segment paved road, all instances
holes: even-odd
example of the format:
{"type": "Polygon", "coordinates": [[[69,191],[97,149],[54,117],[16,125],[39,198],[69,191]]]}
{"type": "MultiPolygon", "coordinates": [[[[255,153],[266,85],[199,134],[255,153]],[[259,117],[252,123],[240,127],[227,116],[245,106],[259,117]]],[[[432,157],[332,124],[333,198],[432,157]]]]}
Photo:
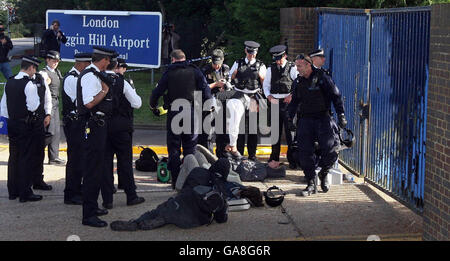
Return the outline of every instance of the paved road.
{"type": "MultiPolygon", "coordinates": [[[[38,193],[44,195],[44,200],[25,204],[8,200],[7,183],[8,142],[6,138],[0,136],[0,240],[65,240],[72,235],[76,235],[82,240],[142,240],[209,241],[213,240],[224,241],[304,240],[366,240],[369,235],[377,235],[383,240],[421,240],[422,230],[422,218],[395,200],[359,179],[354,183],[332,186],[328,193],[319,193],[307,198],[297,196],[305,186],[302,172],[289,170],[284,179],[267,179],[263,182],[245,182],[244,185],[257,186],[262,192],[274,184],[288,193],[281,207],[273,208],[267,206],[240,212],[229,212],[229,222],[222,224],[217,224],[186,230],[170,225],[151,231],[127,232],[115,232],[107,228],[97,229],[81,225],[81,207],[63,205],[63,193],[65,182],[65,167],[45,165],[45,180],[54,187],[54,191],[38,193]]],[[[146,203],[137,206],[127,207],[125,194],[121,190],[115,195],[114,207],[104,219],[108,222],[136,218],[141,214],[155,207],[175,194],[168,184],[159,183],[156,178],[156,173],[134,171],[139,194],[146,198],[146,203]]],[[[166,145],[166,136],[164,131],[137,129],[134,135],[134,145],[166,145]]],[[[33,45],[32,38],[13,39],[16,55],[33,45]]],[[[61,147],[65,149],[66,145],[63,137],[61,147]]],[[[67,155],[62,151],[61,157],[66,159],[67,155]]]]}
{"type": "MultiPolygon", "coordinates": [[[[13,45],[13,49],[9,52],[9,56],[13,56],[16,57],[20,56],[24,54],[26,50],[29,50],[34,48],[34,42],[33,37],[29,38],[18,38],[12,39],[13,45]]],[[[11,62],[11,67],[13,67],[19,64],[20,64],[21,60],[19,59],[12,59],[11,62]]]]}
{"type": "MultiPolygon", "coordinates": [[[[20,203],[8,200],[7,185],[7,173],[8,149],[6,145],[0,145],[0,240],[66,240],[69,235],[77,235],[83,240],[165,240],[186,241],[210,240],[227,241],[231,240],[242,241],[288,240],[366,240],[369,235],[377,235],[383,240],[421,240],[422,230],[422,218],[398,202],[359,179],[354,183],[348,183],[341,185],[333,185],[328,193],[319,193],[307,198],[297,196],[305,186],[302,172],[289,170],[286,177],[282,179],[267,179],[263,182],[247,182],[243,184],[255,186],[263,191],[275,184],[288,193],[281,207],[273,208],[266,206],[241,212],[229,212],[229,222],[186,230],[170,225],[151,231],[127,232],[117,233],[108,228],[95,229],[81,225],[81,208],[77,206],[68,206],[63,204],[63,193],[65,181],[65,167],[45,165],[45,180],[55,188],[52,192],[37,192],[45,196],[41,202],[20,203]]],[[[125,194],[121,191],[116,194],[114,200],[114,207],[104,219],[109,223],[115,220],[128,220],[137,217],[143,213],[154,208],[175,193],[168,184],[159,183],[156,178],[156,173],[134,171],[140,196],[146,197],[146,203],[137,206],[127,207],[125,194]]],[[[140,143],[150,145],[153,137],[161,137],[162,133],[150,130],[136,132],[136,139],[147,143],[140,143]]],[[[66,155],[63,151],[60,156],[65,159],[66,155]]],[[[100,196],[99,204],[103,203],[100,196]]]]}

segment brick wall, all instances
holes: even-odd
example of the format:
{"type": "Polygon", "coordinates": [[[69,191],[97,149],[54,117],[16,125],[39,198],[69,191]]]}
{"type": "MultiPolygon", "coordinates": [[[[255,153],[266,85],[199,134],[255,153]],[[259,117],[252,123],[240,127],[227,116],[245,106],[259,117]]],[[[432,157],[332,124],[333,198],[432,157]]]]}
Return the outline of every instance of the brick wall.
{"type": "Polygon", "coordinates": [[[289,51],[289,57],[291,61],[300,53],[308,53],[314,49],[317,30],[317,13],[314,8],[280,8],[280,29],[282,38],[280,42],[284,45],[286,37],[288,41],[289,51]]]}
{"type": "Polygon", "coordinates": [[[450,4],[432,5],[431,22],[430,49],[429,76],[428,110],[427,119],[427,145],[424,204],[424,211],[423,216],[424,220],[423,237],[424,240],[449,240],[449,234],[448,236],[450,216],[449,208],[450,204],[450,89],[450,4]]]}

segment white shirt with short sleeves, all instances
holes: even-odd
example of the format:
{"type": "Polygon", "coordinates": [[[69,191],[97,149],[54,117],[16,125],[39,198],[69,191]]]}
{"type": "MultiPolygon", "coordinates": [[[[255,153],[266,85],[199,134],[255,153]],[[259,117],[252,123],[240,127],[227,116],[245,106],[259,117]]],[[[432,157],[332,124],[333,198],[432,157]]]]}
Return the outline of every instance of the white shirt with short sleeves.
{"type": "MultiPolygon", "coordinates": [[[[37,86],[33,83],[30,80],[25,87],[24,91],[26,98],[26,102],[27,110],[31,112],[36,111],[40,104],[40,99],[38,93],[37,86]]],[[[6,118],[10,118],[9,117],[7,106],[7,96],[4,91],[0,104],[1,112],[1,116],[6,118]]],[[[46,114],[51,114],[51,97],[49,89],[46,88],[46,97],[45,101],[48,102],[47,94],[50,95],[50,99],[49,104],[44,104],[44,107],[46,114]],[[48,90],[48,94],[47,93],[48,90]]],[[[23,72],[19,72],[14,78],[18,80],[23,79],[26,75],[26,77],[30,77],[27,73],[23,72]]],[[[35,78],[35,76],[32,77],[35,78]]]]}
{"type": "MultiPolygon", "coordinates": [[[[268,70],[267,71],[265,79],[264,77],[263,87],[264,93],[266,97],[271,96],[277,99],[281,99],[285,98],[291,94],[273,94],[270,92],[271,86],[271,68],[270,66],[268,70]]],[[[297,77],[298,75],[298,72],[296,66],[294,65],[290,70],[290,76],[293,82],[297,77]]],[[[287,61],[285,61],[281,66],[281,68],[283,68],[287,65],[287,61]]]]}
{"type": "MultiPolygon", "coordinates": [[[[100,79],[92,72],[89,72],[84,75],[80,80],[81,80],[82,93],[83,99],[83,105],[85,105],[93,101],[95,96],[102,90],[102,87],[100,79]]],[[[87,69],[94,68],[97,72],[101,72],[100,71],[96,65],[92,64],[85,68],[87,69]]]]}

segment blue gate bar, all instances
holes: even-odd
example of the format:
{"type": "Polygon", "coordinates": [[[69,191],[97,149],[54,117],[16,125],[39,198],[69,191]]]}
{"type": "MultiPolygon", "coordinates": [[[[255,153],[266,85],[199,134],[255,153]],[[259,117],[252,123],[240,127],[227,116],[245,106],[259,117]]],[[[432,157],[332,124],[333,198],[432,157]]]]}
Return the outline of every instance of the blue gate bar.
{"type": "Polygon", "coordinates": [[[418,7],[370,10],[358,9],[317,8],[319,18],[318,47],[324,48],[327,58],[327,67],[332,70],[334,80],[345,98],[345,106],[350,128],[354,130],[357,140],[354,149],[341,152],[340,159],[350,169],[365,176],[367,180],[390,193],[413,208],[421,211],[423,206],[426,144],[426,126],[428,79],[428,68],[431,7],[418,7]],[[369,103],[369,120],[361,120],[359,105],[369,103]]]}

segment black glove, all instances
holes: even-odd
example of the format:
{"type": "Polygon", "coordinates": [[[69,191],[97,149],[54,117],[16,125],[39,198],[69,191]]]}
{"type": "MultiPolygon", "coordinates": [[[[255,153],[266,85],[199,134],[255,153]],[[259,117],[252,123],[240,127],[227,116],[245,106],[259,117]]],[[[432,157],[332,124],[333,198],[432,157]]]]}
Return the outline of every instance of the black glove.
{"type": "Polygon", "coordinates": [[[296,131],[296,127],[292,119],[288,119],[288,127],[289,131],[294,132],[296,131]]]}
{"type": "Polygon", "coordinates": [[[339,127],[344,129],[344,127],[345,129],[347,125],[347,121],[344,114],[340,114],[338,117],[338,123],[339,127]]]}
{"type": "Polygon", "coordinates": [[[151,108],[151,110],[155,116],[160,116],[160,110],[157,108],[151,108]]]}

